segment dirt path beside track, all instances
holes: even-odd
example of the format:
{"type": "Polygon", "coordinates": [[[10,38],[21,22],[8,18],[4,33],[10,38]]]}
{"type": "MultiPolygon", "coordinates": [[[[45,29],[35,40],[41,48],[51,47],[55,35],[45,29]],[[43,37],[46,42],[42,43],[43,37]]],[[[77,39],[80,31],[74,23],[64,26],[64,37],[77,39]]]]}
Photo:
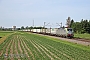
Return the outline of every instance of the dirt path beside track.
{"type": "MultiPolygon", "coordinates": [[[[45,36],[58,39],[67,41],[72,42],[78,44],[85,45],[86,46],[90,46],[90,41],[85,41],[85,39],[81,40],[77,39],[70,39],[64,38],[53,36],[47,35],[39,34],[37,35],[45,36]]],[[[37,33],[32,33],[35,34],[37,33]]]]}

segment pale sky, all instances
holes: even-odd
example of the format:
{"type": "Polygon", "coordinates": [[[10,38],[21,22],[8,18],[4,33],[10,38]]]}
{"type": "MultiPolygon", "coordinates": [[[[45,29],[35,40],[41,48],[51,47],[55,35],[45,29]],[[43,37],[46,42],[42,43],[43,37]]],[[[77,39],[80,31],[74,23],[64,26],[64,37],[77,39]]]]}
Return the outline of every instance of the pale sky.
{"type": "Polygon", "coordinates": [[[26,26],[24,27],[28,26],[32,26],[33,24],[33,19],[34,21],[34,26],[43,26],[45,21],[47,23],[45,24],[50,23],[48,26],[45,27],[60,27],[55,23],[60,23],[62,22],[65,27],[66,21],[66,19],[69,17],[75,21],[81,21],[81,19],[86,19],[90,20],[90,0],[0,0],[0,26],[7,27],[18,26],[16,27],[26,26]]]}

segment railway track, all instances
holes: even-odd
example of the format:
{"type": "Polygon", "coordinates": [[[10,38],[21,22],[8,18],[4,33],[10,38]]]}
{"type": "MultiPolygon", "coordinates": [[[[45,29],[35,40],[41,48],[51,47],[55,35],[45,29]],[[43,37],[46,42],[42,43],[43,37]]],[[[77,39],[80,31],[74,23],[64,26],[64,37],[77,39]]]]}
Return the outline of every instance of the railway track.
{"type": "MultiPolygon", "coordinates": [[[[85,39],[77,37],[71,38],[66,38],[55,36],[43,34],[37,34],[40,35],[49,37],[56,38],[62,40],[64,40],[75,43],[76,44],[81,44],[86,46],[90,46],[90,40],[89,39],[85,39]]],[[[34,33],[32,34],[36,34],[38,33],[34,33]]]]}
{"type": "MultiPolygon", "coordinates": [[[[81,38],[77,37],[72,37],[74,38],[65,38],[67,39],[71,39],[79,41],[88,42],[90,42],[90,40],[88,39],[81,38]]],[[[57,37],[64,38],[66,37],[62,37],[49,34],[42,34],[38,33],[34,33],[32,34],[37,34],[47,36],[45,35],[50,36],[57,37]]]]}

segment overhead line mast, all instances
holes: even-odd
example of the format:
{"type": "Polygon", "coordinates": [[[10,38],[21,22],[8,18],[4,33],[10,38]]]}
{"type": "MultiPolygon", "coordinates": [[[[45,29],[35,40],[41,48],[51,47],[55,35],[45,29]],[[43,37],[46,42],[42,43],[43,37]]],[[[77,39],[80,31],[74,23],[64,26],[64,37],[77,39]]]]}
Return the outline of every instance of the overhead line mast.
{"type": "Polygon", "coordinates": [[[34,26],[34,18],[33,20],[33,28],[34,26]]]}

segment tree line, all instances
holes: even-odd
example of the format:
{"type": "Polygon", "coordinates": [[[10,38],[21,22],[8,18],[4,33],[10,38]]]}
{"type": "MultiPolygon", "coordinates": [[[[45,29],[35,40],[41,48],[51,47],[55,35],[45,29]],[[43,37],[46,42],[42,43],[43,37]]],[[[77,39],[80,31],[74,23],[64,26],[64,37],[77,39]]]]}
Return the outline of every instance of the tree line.
{"type": "Polygon", "coordinates": [[[83,20],[83,19],[79,22],[74,22],[73,18],[71,21],[70,27],[73,28],[74,32],[77,33],[81,33],[81,34],[85,33],[89,33],[90,35],[90,20],[83,20]]]}
{"type": "Polygon", "coordinates": [[[33,26],[29,27],[27,26],[25,27],[23,26],[19,29],[23,30],[24,29],[41,29],[45,27],[31,27],[33,26]]]}
{"type": "MultiPolygon", "coordinates": [[[[35,27],[29,26],[31,27],[27,26],[25,27],[23,26],[22,26],[19,28],[14,29],[17,30],[29,29],[41,29],[45,27],[35,27]]],[[[0,28],[0,31],[13,31],[13,28],[6,28],[2,27],[4,28],[0,28]]]]}
{"type": "MultiPolygon", "coordinates": [[[[81,34],[85,33],[89,33],[90,35],[90,20],[85,20],[83,19],[79,22],[74,22],[73,18],[70,22],[70,23],[69,27],[72,28],[73,28],[75,34],[76,33],[80,33],[78,34],[82,33],[81,34]]],[[[27,27],[21,26],[21,28],[17,28],[16,30],[31,29],[41,29],[45,27],[34,27],[30,26],[32,27],[25,26],[27,27]]],[[[0,28],[0,30],[7,31],[12,31],[12,28],[6,28],[2,27],[4,28],[0,28]]]]}

